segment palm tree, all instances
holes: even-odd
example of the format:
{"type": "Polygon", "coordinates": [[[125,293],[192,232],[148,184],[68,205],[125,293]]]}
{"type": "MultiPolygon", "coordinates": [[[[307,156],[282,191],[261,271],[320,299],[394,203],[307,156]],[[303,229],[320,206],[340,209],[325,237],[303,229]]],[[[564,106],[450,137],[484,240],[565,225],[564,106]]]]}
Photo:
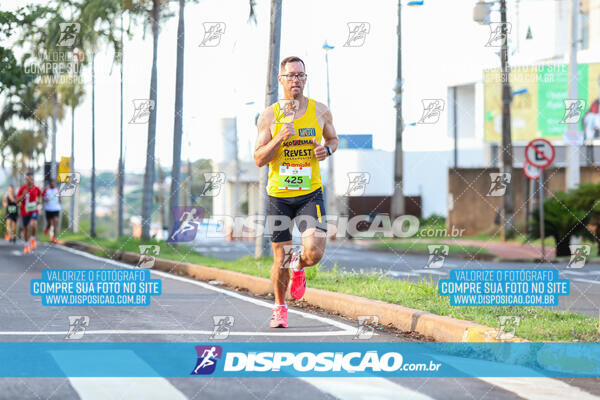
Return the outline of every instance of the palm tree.
{"type": "Polygon", "coordinates": [[[148,111],[150,112],[148,126],[146,163],[143,188],[142,211],[142,239],[150,239],[150,228],[152,215],[153,199],[153,187],[155,179],[155,151],[156,129],[157,71],[158,43],[161,0],[152,0],[151,22],[153,37],[153,56],[150,85],[150,96],[149,94],[150,104],[155,105],[148,111]]]}
{"type": "Polygon", "coordinates": [[[172,229],[174,225],[172,209],[179,205],[180,197],[181,163],[182,131],[183,109],[183,93],[184,71],[184,55],[185,35],[184,18],[185,0],[179,0],[179,16],[177,36],[177,57],[176,74],[175,97],[174,124],[173,157],[171,176],[171,185],[169,207],[170,208],[168,225],[172,229]]]}
{"type": "MultiPolygon", "coordinates": [[[[271,10],[269,50],[268,70],[265,103],[266,108],[277,101],[278,87],[277,78],[279,65],[280,53],[281,25],[281,0],[271,0],[271,10]]],[[[258,210],[263,212],[266,217],[267,194],[265,190],[268,178],[268,166],[265,166],[260,174],[258,210]]],[[[265,244],[264,235],[257,235],[255,243],[255,257],[262,257],[265,252],[265,244]]]]}

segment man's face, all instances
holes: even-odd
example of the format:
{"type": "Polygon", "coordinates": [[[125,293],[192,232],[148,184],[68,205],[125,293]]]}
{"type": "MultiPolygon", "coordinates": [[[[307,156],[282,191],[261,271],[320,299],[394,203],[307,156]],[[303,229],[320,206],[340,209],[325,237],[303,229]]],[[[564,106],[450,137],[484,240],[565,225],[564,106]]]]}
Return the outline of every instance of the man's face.
{"type": "Polygon", "coordinates": [[[284,68],[280,73],[278,80],[284,89],[285,93],[290,95],[293,98],[297,98],[302,95],[306,80],[301,80],[297,77],[292,78],[287,80],[285,74],[289,79],[291,75],[296,76],[300,74],[305,74],[303,63],[299,62],[291,62],[286,64],[284,68]]]}
{"type": "Polygon", "coordinates": [[[29,186],[33,185],[33,176],[31,175],[27,175],[25,180],[27,185],[29,186]]]}
{"type": "Polygon", "coordinates": [[[54,180],[50,180],[50,181],[49,183],[51,188],[55,188],[56,184],[54,180]]]}

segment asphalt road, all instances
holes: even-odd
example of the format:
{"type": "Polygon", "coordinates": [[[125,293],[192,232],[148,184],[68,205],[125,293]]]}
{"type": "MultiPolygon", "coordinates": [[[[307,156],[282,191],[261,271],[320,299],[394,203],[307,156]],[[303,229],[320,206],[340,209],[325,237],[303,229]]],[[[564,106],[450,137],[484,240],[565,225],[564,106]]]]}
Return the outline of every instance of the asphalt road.
{"type": "MultiPolygon", "coordinates": [[[[356,327],[347,321],[291,308],[289,318],[290,328],[286,330],[272,330],[267,327],[271,306],[268,302],[204,283],[153,271],[153,278],[162,279],[162,295],[153,298],[149,307],[50,307],[42,305],[39,298],[30,295],[30,279],[40,279],[42,269],[75,268],[118,268],[127,266],[59,246],[41,244],[33,255],[22,255],[21,246],[1,242],[0,250],[0,342],[64,342],[70,314],[89,316],[89,325],[82,340],[89,342],[208,342],[214,326],[213,315],[234,315],[235,324],[227,341],[245,342],[286,341],[337,342],[355,340],[356,327]]],[[[248,378],[240,379],[196,378],[0,378],[0,399],[275,399],[466,399],[596,399],[600,398],[600,383],[597,379],[501,378],[388,379],[376,378],[248,378]]],[[[382,333],[372,337],[372,341],[410,341],[408,337],[382,333]]]]}
{"type": "MultiPolygon", "coordinates": [[[[346,240],[339,240],[334,242],[328,242],[324,256],[321,262],[325,270],[332,267],[337,263],[339,269],[349,271],[382,271],[393,278],[414,280],[431,279],[435,282],[440,279],[447,278],[451,269],[470,268],[549,268],[558,270],[560,279],[570,279],[570,296],[560,296],[559,306],[553,308],[580,313],[595,317],[600,317],[600,264],[587,264],[581,269],[566,269],[566,263],[559,264],[551,263],[513,263],[471,260],[447,257],[441,269],[425,269],[429,256],[425,255],[408,254],[403,250],[399,249],[394,251],[372,251],[360,245],[354,245],[346,240]]],[[[228,260],[237,260],[238,258],[254,254],[254,242],[244,241],[231,242],[212,240],[195,242],[194,248],[198,251],[207,256],[228,260]]]]}

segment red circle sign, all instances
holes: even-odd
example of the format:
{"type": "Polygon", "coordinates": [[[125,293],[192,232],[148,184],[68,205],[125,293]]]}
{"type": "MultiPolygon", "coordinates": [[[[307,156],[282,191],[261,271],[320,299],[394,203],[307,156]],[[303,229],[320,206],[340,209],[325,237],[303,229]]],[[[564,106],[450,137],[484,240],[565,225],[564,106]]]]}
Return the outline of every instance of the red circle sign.
{"type": "Polygon", "coordinates": [[[555,157],[555,150],[551,143],[547,139],[538,138],[529,142],[525,149],[525,156],[528,163],[535,167],[540,168],[545,168],[549,166],[553,161],[555,157]]]}

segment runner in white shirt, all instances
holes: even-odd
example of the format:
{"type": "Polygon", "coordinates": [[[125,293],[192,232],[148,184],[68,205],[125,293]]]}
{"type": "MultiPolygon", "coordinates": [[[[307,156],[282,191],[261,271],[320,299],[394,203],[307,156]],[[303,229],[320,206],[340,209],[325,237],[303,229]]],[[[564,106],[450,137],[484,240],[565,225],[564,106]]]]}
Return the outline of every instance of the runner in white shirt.
{"type": "Polygon", "coordinates": [[[46,227],[44,233],[48,236],[50,227],[52,227],[51,239],[52,243],[56,243],[56,238],[58,219],[61,208],[59,190],[56,186],[56,181],[52,178],[49,182],[49,187],[45,188],[42,194],[44,202],[44,206],[46,217],[46,227]]]}

